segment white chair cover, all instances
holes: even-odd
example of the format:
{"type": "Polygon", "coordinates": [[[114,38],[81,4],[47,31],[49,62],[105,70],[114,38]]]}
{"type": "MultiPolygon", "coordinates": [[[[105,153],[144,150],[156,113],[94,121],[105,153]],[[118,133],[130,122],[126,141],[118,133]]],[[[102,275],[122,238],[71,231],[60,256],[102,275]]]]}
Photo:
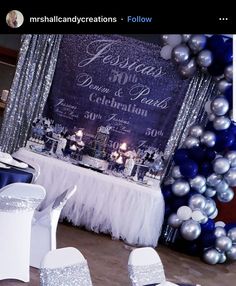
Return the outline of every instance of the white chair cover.
{"type": "Polygon", "coordinates": [[[46,255],[42,261],[40,271],[40,286],[59,286],[57,285],[66,286],[92,286],[92,282],[87,262],[81,252],[75,248],[71,247],[64,248],[58,249],[51,251],[46,255]]]}
{"type": "Polygon", "coordinates": [[[158,283],[159,284],[166,281],[165,275],[162,263],[160,257],[154,249],[150,247],[139,248],[135,249],[130,253],[128,262],[128,266],[129,276],[133,286],[141,286],[145,285],[158,283]]]}
{"type": "Polygon", "coordinates": [[[53,203],[52,203],[46,208],[41,211],[36,211],[33,219],[31,237],[31,252],[30,265],[36,268],[40,268],[40,264],[44,256],[50,251],[56,249],[56,232],[59,219],[61,211],[65,204],[76,191],[78,186],[73,186],[58,196],[53,203]]]}
{"type": "Polygon", "coordinates": [[[8,186],[9,187],[0,193],[0,280],[5,279],[17,279],[25,282],[29,282],[30,274],[29,270],[30,258],[30,248],[31,226],[33,216],[35,208],[39,205],[46,194],[45,190],[43,187],[36,185],[32,188],[33,185],[29,184],[24,184],[24,189],[22,184],[15,183],[8,186]]]}

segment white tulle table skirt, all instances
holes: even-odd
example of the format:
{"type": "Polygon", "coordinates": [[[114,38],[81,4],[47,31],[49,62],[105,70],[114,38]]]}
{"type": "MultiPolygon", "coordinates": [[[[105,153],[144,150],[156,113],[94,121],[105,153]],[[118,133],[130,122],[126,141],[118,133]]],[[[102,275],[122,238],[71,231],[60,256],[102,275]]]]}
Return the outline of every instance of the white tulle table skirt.
{"type": "Polygon", "coordinates": [[[40,208],[45,207],[67,188],[75,184],[78,186],[78,190],[74,196],[68,201],[62,212],[62,217],[66,218],[75,225],[80,226],[84,226],[88,229],[97,232],[109,233],[114,239],[122,239],[128,243],[134,245],[151,246],[155,247],[157,245],[163,221],[164,211],[164,201],[159,187],[152,188],[133,183],[121,178],[110,176],[76,166],[59,160],[34,153],[22,148],[17,153],[18,158],[31,160],[39,164],[41,171],[37,183],[45,187],[47,191],[47,196],[40,208]]]}

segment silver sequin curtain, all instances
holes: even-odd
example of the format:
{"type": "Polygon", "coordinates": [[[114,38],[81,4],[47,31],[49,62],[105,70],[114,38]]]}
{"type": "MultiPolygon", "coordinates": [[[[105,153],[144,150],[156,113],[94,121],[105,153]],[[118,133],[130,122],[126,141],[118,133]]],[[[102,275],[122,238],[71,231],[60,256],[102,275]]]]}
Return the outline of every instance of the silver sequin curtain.
{"type": "Polygon", "coordinates": [[[60,35],[23,35],[19,58],[13,82],[10,91],[7,107],[4,114],[4,118],[0,134],[0,146],[3,151],[10,153],[25,145],[30,128],[33,120],[42,114],[43,110],[51,85],[56,65],[59,48],[62,36],[60,35]]]}
{"type": "Polygon", "coordinates": [[[183,144],[188,134],[189,127],[194,124],[198,124],[205,125],[207,120],[205,109],[205,105],[206,101],[215,96],[218,92],[213,79],[210,75],[203,73],[199,71],[195,75],[190,82],[184,101],[180,110],[174,127],[165,149],[164,155],[169,161],[166,167],[164,174],[162,178],[168,173],[171,168],[172,164],[172,156],[176,148],[180,148],[183,144]]]}

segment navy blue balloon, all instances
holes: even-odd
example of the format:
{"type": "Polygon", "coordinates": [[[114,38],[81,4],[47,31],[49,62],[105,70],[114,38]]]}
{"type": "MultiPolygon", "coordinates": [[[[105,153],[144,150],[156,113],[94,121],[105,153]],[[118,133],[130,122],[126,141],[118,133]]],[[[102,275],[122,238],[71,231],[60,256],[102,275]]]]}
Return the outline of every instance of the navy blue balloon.
{"type": "Polygon", "coordinates": [[[189,240],[187,244],[185,240],[185,252],[189,255],[195,256],[199,256],[199,251],[200,253],[201,249],[198,243],[194,242],[189,242],[189,240]]]}
{"type": "Polygon", "coordinates": [[[206,162],[202,162],[200,166],[199,173],[204,176],[207,177],[213,173],[212,163],[205,161],[206,162]]]}
{"type": "Polygon", "coordinates": [[[236,125],[232,123],[231,123],[230,127],[227,129],[235,135],[236,135],[236,125]]]}
{"type": "Polygon", "coordinates": [[[207,248],[215,245],[216,237],[213,231],[202,231],[201,235],[200,236],[199,241],[203,248],[207,248]]]}
{"type": "Polygon", "coordinates": [[[232,87],[233,86],[229,87],[225,90],[224,94],[229,103],[231,109],[232,107],[233,95],[233,91],[232,87]]]}
{"type": "Polygon", "coordinates": [[[220,62],[226,66],[232,63],[233,59],[233,46],[232,44],[228,42],[229,43],[225,43],[225,49],[224,47],[223,53],[220,59],[220,62]]]}
{"type": "Polygon", "coordinates": [[[213,149],[209,148],[205,151],[205,159],[210,162],[214,160],[216,156],[216,153],[213,149]]]}
{"type": "Polygon", "coordinates": [[[181,175],[185,176],[184,177],[192,179],[192,178],[196,177],[196,176],[198,172],[198,165],[192,160],[186,160],[186,161],[181,163],[179,166],[181,175]]]}
{"type": "Polygon", "coordinates": [[[168,186],[163,186],[162,189],[162,193],[165,201],[169,201],[173,198],[173,194],[171,185],[166,185],[168,186]]]}
{"type": "Polygon", "coordinates": [[[208,67],[208,72],[213,76],[219,76],[223,74],[224,72],[224,68],[225,68],[224,64],[221,63],[216,61],[212,61],[214,62],[208,67]]]}
{"type": "Polygon", "coordinates": [[[176,150],[176,151],[173,157],[174,162],[178,165],[187,159],[188,159],[188,149],[181,148],[181,149],[176,150]]]}
{"type": "Polygon", "coordinates": [[[226,232],[227,232],[232,228],[236,227],[236,222],[234,223],[230,223],[226,224],[224,228],[225,228],[226,232]]]}
{"type": "Polygon", "coordinates": [[[171,206],[167,204],[165,204],[165,217],[169,217],[171,213],[173,213],[171,206]]]}
{"type": "Polygon", "coordinates": [[[194,147],[190,149],[189,150],[189,157],[194,161],[199,163],[203,161],[204,161],[206,153],[206,149],[202,146],[198,146],[200,147],[194,147]]]}
{"type": "Polygon", "coordinates": [[[184,197],[179,197],[173,200],[171,204],[172,210],[174,212],[176,212],[181,206],[188,205],[188,199],[185,195],[184,197]]]}
{"type": "Polygon", "coordinates": [[[213,53],[219,49],[223,49],[225,44],[224,41],[223,37],[220,35],[214,35],[212,36],[207,39],[207,43],[206,48],[212,51],[213,53]]]}
{"type": "Polygon", "coordinates": [[[228,150],[232,150],[236,151],[236,137],[235,140],[233,144],[228,148],[228,150]]]}
{"type": "Polygon", "coordinates": [[[231,146],[232,146],[235,141],[235,137],[232,131],[231,131],[227,129],[227,130],[220,131],[216,132],[216,139],[215,150],[219,151],[223,151],[231,146]]]}
{"type": "Polygon", "coordinates": [[[207,222],[203,224],[201,224],[201,229],[204,234],[204,232],[213,231],[215,227],[215,225],[214,220],[209,218],[207,222]]]}

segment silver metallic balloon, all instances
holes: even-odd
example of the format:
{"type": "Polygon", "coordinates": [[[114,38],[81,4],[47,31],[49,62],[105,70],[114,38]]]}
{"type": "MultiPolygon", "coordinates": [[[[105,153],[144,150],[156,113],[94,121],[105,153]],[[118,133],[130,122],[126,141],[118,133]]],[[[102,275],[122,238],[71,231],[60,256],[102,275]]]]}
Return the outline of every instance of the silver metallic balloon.
{"type": "Polygon", "coordinates": [[[220,258],[218,262],[218,263],[222,263],[221,264],[225,262],[227,259],[226,255],[223,253],[220,254],[220,258]]]}
{"type": "Polygon", "coordinates": [[[189,131],[189,135],[193,137],[196,137],[197,138],[202,136],[203,132],[203,127],[200,125],[194,125],[190,127],[189,131]]]}
{"type": "Polygon", "coordinates": [[[233,245],[230,250],[226,252],[226,254],[227,258],[234,261],[235,259],[236,261],[236,245],[233,245]]]}
{"type": "Polygon", "coordinates": [[[203,256],[203,260],[207,263],[213,265],[218,263],[220,259],[221,254],[214,248],[210,248],[212,249],[208,249],[204,252],[203,256]]]}
{"type": "Polygon", "coordinates": [[[211,216],[215,211],[216,210],[216,206],[215,201],[209,198],[208,199],[207,197],[205,206],[203,210],[203,211],[207,216],[211,216]]]}
{"type": "Polygon", "coordinates": [[[207,186],[205,185],[200,189],[199,188],[198,193],[202,194],[207,190],[207,186]]]}
{"type": "Polygon", "coordinates": [[[221,158],[216,158],[213,162],[213,169],[216,174],[224,174],[228,172],[230,168],[230,164],[228,159],[220,157],[221,158]]]}
{"type": "Polygon", "coordinates": [[[193,52],[195,54],[202,50],[203,50],[206,45],[206,43],[207,39],[205,35],[201,34],[197,35],[196,33],[196,35],[192,35],[189,40],[188,43],[189,46],[193,52]]]}
{"type": "Polygon", "coordinates": [[[171,173],[172,177],[176,179],[183,177],[182,176],[180,172],[180,170],[179,166],[174,166],[171,173]]]}
{"type": "Polygon", "coordinates": [[[218,216],[218,209],[216,208],[214,213],[210,216],[209,217],[209,218],[214,219],[218,216]]]}
{"type": "Polygon", "coordinates": [[[232,150],[233,151],[228,151],[224,156],[225,158],[229,160],[231,168],[232,168],[236,167],[236,151],[232,150]]]}
{"type": "Polygon", "coordinates": [[[214,133],[210,131],[205,131],[202,136],[201,139],[201,143],[204,144],[209,147],[213,147],[215,145],[216,141],[216,137],[215,133],[214,133]]]}
{"type": "Polygon", "coordinates": [[[183,196],[187,194],[190,190],[190,187],[188,182],[182,179],[179,179],[175,181],[172,186],[172,192],[177,196],[183,196]]]}
{"type": "Polygon", "coordinates": [[[211,197],[215,196],[216,192],[216,190],[212,188],[207,188],[204,194],[206,197],[211,197]]]}
{"type": "Polygon", "coordinates": [[[164,185],[171,185],[176,181],[171,177],[167,177],[164,182],[164,185]]]}
{"type": "Polygon", "coordinates": [[[186,64],[180,65],[178,69],[179,74],[185,79],[186,79],[193,76],[196,72],[197,68],[196,62],[194,58],[193,58],[186,64]]]}
{"type": "Polygon", "coordinates": [[[198,54],[197,59],[197,63],[202,67],[206,67],[210,66],[213,60],[213,56],[211,51],[207,50],[203,50],[198,54]]]}
{"type": "Polygon", "coordinates": [[[188,42],[189,38],[190,40],[191,34],[182,34],[182,38],[183,42],[188,42]]]}
{"type": "Polygon", "coordinates": [[[236,169],[230,168],[230,169],[224,176],[225,181],[230,185],[228,186],[235,187],[236,185],[236,169]]]}
{"type": "Polygon", "coordinates": [[[226,236],[226,232],[225,228],[221,227],[216,227],[214,231],[214,236],[215,234],[216,238],[223,237],[221,236],[225,237],[226,236]]]}
{"type": "Polygon", "coordinates": [[[183,223],[180,228],[180,231],[183,238],[190,241],[197,239],[200,236],[201,232],[201,227],[199,223],[198,222],[191,219],[184,222],[183,223]]]}
{"type": "Polygon", "coordinates": [[[223,97],[216,97],[216,98],[212,100],[211,105],[211,109],[214,114],[218,116],[220,116],[224,115],[228,112],[229,108],[229,104],[227,99],[223,97]]]}
{"type": "Polygon", "coordinates": [[[174,228],[178,228],[182,223],[182,220],[176,215],[178,214],[171,214],[168,219],[168,225],[169,225],[174,228]]]}
{"type": "Polygon", "coordinates": [[[234,244],[236,243],[236,227],[234,227],[230,229],[227,234],[230,239],[231,239],[234,244]]]}
{"type": "Polygon", "coordinates": [[[222,180],[215,188],[218,193],[224,191],[229,188],[229,187],[228,183],[224,180],[222,180]]]}
{"type": "Polygon", "coordinates": [[[214,121],[216,119],[216,115],[212,114],[214,113],[209,113],[208,116],[208,120],[210,121],[214,121]]]}
{"type": "Polygon", "coordinates": [[[223,130],[228,129],[231,123],[231,121],[228,117],[224,116],[218,116],[220,117],[216,117],[213,121],[213,125],[216,130],[223,130]]]}
{"type": "Polygon", "coordinates": [[[221,192],[217,193],[217,199],[222,202],[225,203],[229,202],[233,199],[234,195],[234,191],[230,188],[227,189],[221,192]]]}
{"type": "Polygon", "coordinates": [[[217,84],[218,90],[222,93],[224,93],[228,87],[231,87],[229,86],[233,85],[224,79],[220,80],[217,84]]]}
{"type": "Polygon", "coordinates": [[[172,53],[172,58],[176,63],[181,64],[187,63],[189,59],[190,53],[190,51],[188,47],[184,44],[180,44],[173,48],[172,53]]]}
{"type": "Polygon", "coordinates": [[[224,71],[224,73],[225,77],[228,82],[232,82],[233,78],[233,65],[230,65],[226,67],[224,71]]]}
{"type": "Polygon", "coordinates": [[[189,204],[188,202],[189,207],[193,210],[200,210],[204,212],[204,209],[206,205],[206,198],[200,194],[194,194],[196,195],[192,195],[189,200],[189,204]]]}
{"type": "Polygon", "coordinates": [[[225,252],[229,250],[232,246],[232,242],[230,238],[226,236],[220,236],[222,237],[217,237],[215,244],[216,249],[221,252],[225,252]]]}
{"type": "Polygon", "coordinates": [[[198,191],[203,187],[206,185],[206,178],[204,176],[198,175],[197,176],[189,181],[190,183],[191,188],[198,191]]]}
{"type": "Polygon", "coordinates": [[[200,142],[199,141],[196,137],[190,136],[188,136],[185,140],[184,145],[186,146],[184,147],[191,148],[197,146],[199,146],[200,142]]]}
{"type": "Polygon", "coordinates": [[[168,45],[168,42],[169,34],[164,34],[162,35],[161,36],[161,40],[163,45],[168,45]]]}
{"type": "Polygon", "coordinates": [[[211,175],[207,177],[207,185],[211,187],[216,187],[222,180],[222,176],[218,174],[212,173],[211,175]]]}

